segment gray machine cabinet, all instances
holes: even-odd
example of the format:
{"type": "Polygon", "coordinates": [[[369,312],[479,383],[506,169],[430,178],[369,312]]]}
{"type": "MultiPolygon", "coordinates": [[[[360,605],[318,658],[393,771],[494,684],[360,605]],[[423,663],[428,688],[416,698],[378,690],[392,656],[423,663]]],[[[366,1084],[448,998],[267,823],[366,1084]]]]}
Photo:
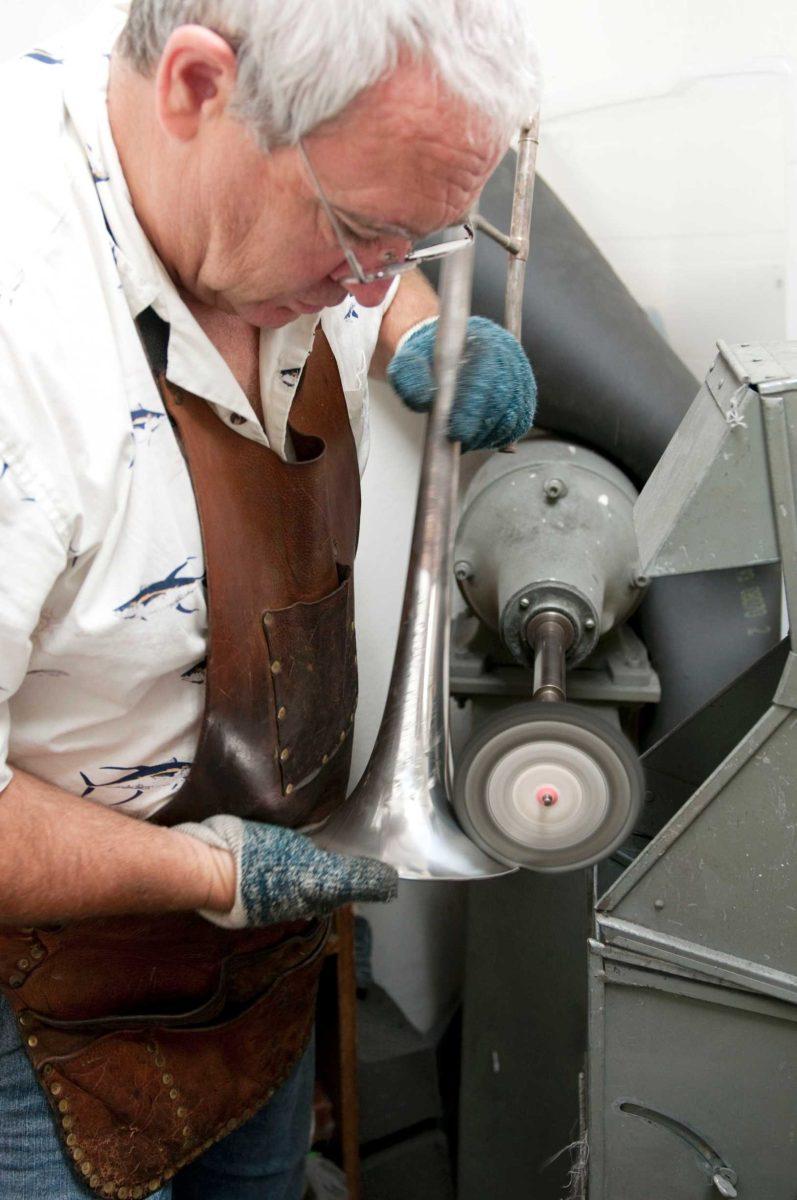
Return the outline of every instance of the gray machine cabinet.
{"type": "Polygon", "coordinates": [[[748,1200],[795,1200],[797,1190],[797,1007],[720,984],[633,965],[637,956],[625,955],[626,962],[612,961],[595,942],[590,1003],[591,1078],[590,1083],[590,1200],[710,1200],[720,1195],[737,1195],[748,1200]],[[724,1191],[713,1180],[718,1171],[724,1191]]]}
{"type": "Polygon", "coordinates": [[[711,1200],[719,1195],[754,1200],[797,1200],[797,494],[797,345],[724,347],[704,386],[642,494],[635,512],[642,559],[648,572],[665,574],[780,559],[789,615],[791,649],[768,708],[596,904],[591,960],[589,1055],[589,1200],[711,1200]]]}

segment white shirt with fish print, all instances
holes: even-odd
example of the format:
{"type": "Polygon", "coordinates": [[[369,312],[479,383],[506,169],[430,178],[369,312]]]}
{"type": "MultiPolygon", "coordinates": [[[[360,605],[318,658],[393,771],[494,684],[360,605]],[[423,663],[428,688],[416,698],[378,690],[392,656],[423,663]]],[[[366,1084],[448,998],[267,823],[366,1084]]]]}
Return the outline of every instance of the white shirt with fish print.
{"type": "MultiPolygon", "coordinates": [[[[261,337],[260,373],[265,423],[261,426],[231,371],[187,310],[135,218],[109,127],[105,103],[109,53],[125,16],[125,4],[107,2],[81,29],[0,69],[0,106],[13,117],[0,126],[0,157],[6,167],[0,197],[0,790],[8,785],[14,765],[69,791],[146,819],[175,793],[191,769],[203,707],[207,622],[202,543],[190,479],[142,350],[133,319],[150,304],[171,326],[167,377],[205,398],[235,431],[285,455],[287,417],[317,321],[311,315],[261,337]]],[[[341,374],[362,469],[368,449],[367,368],[392,291],[381,308],[362,309],[350,299],[320,316],[341,374]]]]}

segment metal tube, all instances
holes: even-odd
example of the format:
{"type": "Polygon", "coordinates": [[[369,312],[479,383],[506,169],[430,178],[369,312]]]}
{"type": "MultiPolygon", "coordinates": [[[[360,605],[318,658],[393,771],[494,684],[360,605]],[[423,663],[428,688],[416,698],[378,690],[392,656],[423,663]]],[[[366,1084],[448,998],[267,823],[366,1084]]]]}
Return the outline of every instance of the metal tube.
{"type": "Polygon", "coordinates": [[[512,254],[508,268],[505,305],[505,328],[521,341],[522,304],[526,266],[529,256],[531,219],[534,183],[539,136],[539,116],[535,115],[533,119],[521,129],[519,139],[512,213],[509,240],[518,247],[512,254]]]}
{"type": "Polygon", "coordinates": [[[533,699],[548,702],[566,700],[566,653],[575,639],[575,631],[571,621],[559,612],[541,612],[530,620],[526,628],[526,637],[534,653],[533,699]]]}
{"type": "Polygon", "coordinates": [[[520,244],[512,240],[511,236],[506,234],[477,212],[473,218],[473,222],[474,228],[484,233],[504,249],[513,254],[518,253],[521,248],[520,244]]]}

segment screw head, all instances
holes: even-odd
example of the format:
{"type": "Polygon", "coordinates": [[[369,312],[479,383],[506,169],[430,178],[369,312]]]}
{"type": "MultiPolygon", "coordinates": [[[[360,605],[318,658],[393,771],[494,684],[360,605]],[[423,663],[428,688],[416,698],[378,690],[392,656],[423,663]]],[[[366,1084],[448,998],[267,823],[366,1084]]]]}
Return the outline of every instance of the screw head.
{"type": "Polygon", "coordinates": [[[554,502],[567,494],[568,489],[564,481],[558,478],[552,478],[545,481],[543,486],[543,490],[546,497],[550,502],[554,502]]]}
{"type": "Polygon", "coordinates": [[[454,574],[457,581],[462,582],[472,577],[473,573],[473,569],[471,563],[466,560],[459,560],[454,565],[454,574]]]}
{"type": "Polygon", "coordinates": [[[657,911],[661,911],[665,906],[665,900],[656,898],[654,901],[654,907],[657,911]]]}
{"type": "Polygon", "coordinates": [[[585,629],[591,631],[596,628],[596,621],[591,617],[589,617],[585,620],[584,625],[585,629]]]}
{"type": "Polygon", "coordinates": [[[519,601],[519,608],[524,610],[530,608],[530,601],[528,597],[522,597],[519,601]]]}
{"type": "Polygon", "coordinates": [[[639,573],[632,576],[631,582],[631,586],[636,589],[642,589],[648,586],[650,581],[648,576],[642,573],[639,573]]]}

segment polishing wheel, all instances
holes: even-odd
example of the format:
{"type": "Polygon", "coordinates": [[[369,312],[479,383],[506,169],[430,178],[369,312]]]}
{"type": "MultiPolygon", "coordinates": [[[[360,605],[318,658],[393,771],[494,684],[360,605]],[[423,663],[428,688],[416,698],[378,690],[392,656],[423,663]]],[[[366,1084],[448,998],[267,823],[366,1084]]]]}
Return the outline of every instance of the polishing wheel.
{"type": "Polygon", "coordinates": [[[625,735],[579,705],[537,702],[512,707],[483,725],[467,745],[456,767],[453,804],[463,828],[487,853],[509,863],[544,872],[558,872],[586,867],[608,856],[632,832],[644,794],[644,778],[637,754],[625,735]]]}

